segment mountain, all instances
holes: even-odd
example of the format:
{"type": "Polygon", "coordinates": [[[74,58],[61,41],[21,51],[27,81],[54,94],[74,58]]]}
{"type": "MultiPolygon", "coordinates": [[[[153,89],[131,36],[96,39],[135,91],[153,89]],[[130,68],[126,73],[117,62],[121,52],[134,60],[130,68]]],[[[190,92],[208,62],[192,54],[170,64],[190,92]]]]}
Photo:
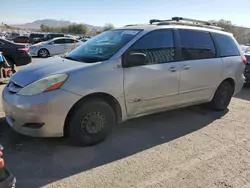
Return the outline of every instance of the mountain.
{"type": "MultiPolygon", "coordinates": [[[[33,22],[29,23],[21,24],[15,24],[10,26],[17,27],[25,29],[40,29],[40,26],[43,24],[47,26],[55,27],[59,27],[72,25],[74,24],[78,24],[80,23],[73,22],[62,20],[46,19],[42,19],[44,20],[37,20],[33,22]]],[[[94,29],[99,30],[103,29],[102,28],[101,26],[96,26],[83,23],[82,24],[86,25],[86,27],[90,30],[94,29]]]]}

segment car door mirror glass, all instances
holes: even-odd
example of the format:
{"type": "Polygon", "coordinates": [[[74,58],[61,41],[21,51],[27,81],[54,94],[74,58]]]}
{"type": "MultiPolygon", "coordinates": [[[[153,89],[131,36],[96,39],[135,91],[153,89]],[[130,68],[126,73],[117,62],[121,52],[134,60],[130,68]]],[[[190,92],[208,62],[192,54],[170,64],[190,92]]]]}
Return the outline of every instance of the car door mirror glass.
{"type": "Polygon", "coordinates": [[[125,56],[123,63],[123,67],[126,67],[124,68],[129,67],[138,66],[145,65],[146,61],[146,54],[144,53],[130,53],[126,55],[125,56]]]}

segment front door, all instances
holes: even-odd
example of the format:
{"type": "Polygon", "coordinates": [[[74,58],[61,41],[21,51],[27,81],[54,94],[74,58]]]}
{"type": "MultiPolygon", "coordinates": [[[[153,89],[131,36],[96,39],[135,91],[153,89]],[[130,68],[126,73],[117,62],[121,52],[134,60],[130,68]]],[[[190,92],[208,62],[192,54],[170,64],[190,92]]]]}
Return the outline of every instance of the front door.
{"type": "Polygon", "coordinates": [[[145,64],[140,63],[132,65],[128,68],[124,68],[124,92],[125,97],[128,116],[136,116],[164,109],[173,105],[176,103],[175,99],[178,94],[179,81],[178,64],[175,60],[175,51],[173,35],[173,31],[169,29],[162,30],[153,31],[145,35],[134,44],[123,56],[123,62],[126,61],[126,54],[137,53],[142,53],[146,54],[146,60],[145,64]]]}
{"type": "Polygon", "coordinates": [[[65,39],[66,41],[66,52],[69,52],[73,50],[77,45],[75,44],[74,43],[75,40],[71,39],[65,39]]]}
{"type": "Polygon", "coordinates": [[[216,88],[221,79],[222,69],[222,61],[220,57],[216,53],[216,49],[212,38],[210,33],[206,31],[189,30],[185,29],[179,29],[180,42],[182,54],[183,61],[180,61],[180,81],[179,96],[179,100],[182,104],[203,101],[210,99],[216,88]]]}
{"type": "Polygon", "coordinates": [[[66,40],[64,39],[55,39],[51,45],[50,46],[50,55],[55,55],[62,54],[66,52],[66,40]]]}

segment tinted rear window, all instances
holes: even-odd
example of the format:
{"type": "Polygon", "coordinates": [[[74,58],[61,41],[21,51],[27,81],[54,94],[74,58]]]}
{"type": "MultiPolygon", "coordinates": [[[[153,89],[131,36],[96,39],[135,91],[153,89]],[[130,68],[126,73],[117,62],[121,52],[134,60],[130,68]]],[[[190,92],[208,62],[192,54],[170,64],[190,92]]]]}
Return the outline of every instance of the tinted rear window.
{"type": "Polygon", "coordinates": [[[215,58],[216,56],[216,52],[214,43],[209,32],[192,30],[180,29],[179,28],[179,32],[181,47],[183,60],[193,60],[198,59],[215,58]]]}
{"type": "Polygon", "coordinates": [[[231,36],[215,33],[212,35],[216,38],[215,39],[217,42],[220,52],[221,57],[235,56],[239,56],[240,54],[239,50],[236,43],[231,36]]]}
{"type": "Polygon", "coordinates": [[[42,34],[30,34],[31,39],[32,38],[41,37],[45,36],[42,34]]]}

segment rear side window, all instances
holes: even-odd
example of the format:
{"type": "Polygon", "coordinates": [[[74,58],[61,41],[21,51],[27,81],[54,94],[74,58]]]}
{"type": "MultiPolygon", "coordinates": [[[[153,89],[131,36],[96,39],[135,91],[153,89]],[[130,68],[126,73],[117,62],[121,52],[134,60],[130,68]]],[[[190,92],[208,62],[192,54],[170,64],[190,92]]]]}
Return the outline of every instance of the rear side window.
{"type": "Polygon", "coordinates": [[[218,44],[218,45],[220,52],[221,57],[234,56],[239,56],[240,54],[239,50],[235,42],[231,36],[215,33],[213,35],[218,44]]]}
{"type": "Polygon", "coordinates": [[[174,45],[173,34],[172,30],[157,30],[149,33],[144,36],[140,39],[130,48],[129,52],[141,52],[146,54],[146,65],[153,64],[165,63],[174,61],[175,55],[175,50],[174,45]]]}
{"type": "Polygon", "coordinates": [[[179,33],[181,46],[182,56],[183,60],[193,60],[200,59],[215,58],[216,56],[216,51],[214,43],[209,32],[192,30],[179,29],[179,33]]]}
{"type": "Polygon", "coordinates": [[[72,39],[65,39],[65,43],[74,43],[74,40],[72,39]]]}
{"type": "Polygon", "coordinates": [[[58,40],[54,40],[54,44],[65,44],[66,43],[65,39],[56,39],[58,40]]]}

